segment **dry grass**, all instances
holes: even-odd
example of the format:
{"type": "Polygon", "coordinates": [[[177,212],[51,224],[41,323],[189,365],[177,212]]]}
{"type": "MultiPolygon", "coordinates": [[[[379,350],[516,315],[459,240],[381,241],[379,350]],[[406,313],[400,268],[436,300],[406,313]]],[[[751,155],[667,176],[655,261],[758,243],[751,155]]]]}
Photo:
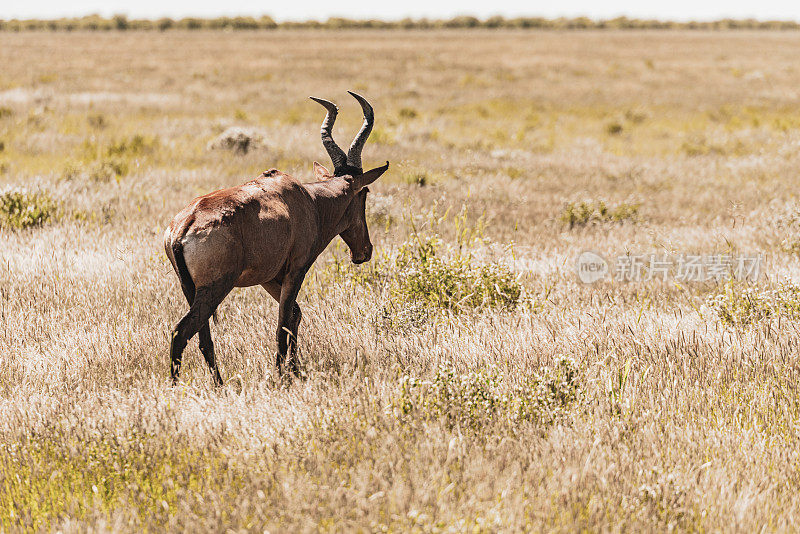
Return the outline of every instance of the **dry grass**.
{"type": "Polygon", "coordinates": [[[0,34],[0,180],[4,191],[23,191],[29,204],[45,198],[58,212],[24,228],[0,223],[0,530],[361,531],[788,530],[800,508],[800,412],[797,314],[797,170],[800,166],[798,33],[662,33],[368,32],[176,33],[0,34]],[[276,307],[261,289],[236,290],[223,304],[213,331],[226,388],[215,392],[195,341],[188,346],[181,386],[168,386],[168,333],[186,307],[161,246],[161,233],[173,214],[197,194],[243,181],[272,166],[308,179],[312,160],[326,161],[318,135],[321,110],[306,95],[334,98],[342,108],[336,135],[344,144],[361,117],[345,89],[362,91],[374,102],[378,121],[364,164],[394,162],[368,201],[377,258],[360,269],[347,264],[344,245],[336,241],[312,269],[300,298],[304,313],[299,345],[311,379],[282,389],[272,379],[276,307]],[[764,253],[766,275],[755,286],[659,282],[579,284],[573,268],[578,254],[587,248],[608,256],[636,253],[764,253]],[[564,224],[564,206],[597,205],[635,207],[635,218],[591,217],[592,224],[564,224]],[[210,142],[231,125],[259,132],[264,142],[250,151],[207,150],[210,142]],[[438,298],[432,289],[440,278],[460,296],[486,272],[494,276],[480,299],[438,298]],[[436,261],[422,269],[411,250],[437,239],[436,261]],[[513,304],[494,305],[489,290],[500,282],[513,304]]]}

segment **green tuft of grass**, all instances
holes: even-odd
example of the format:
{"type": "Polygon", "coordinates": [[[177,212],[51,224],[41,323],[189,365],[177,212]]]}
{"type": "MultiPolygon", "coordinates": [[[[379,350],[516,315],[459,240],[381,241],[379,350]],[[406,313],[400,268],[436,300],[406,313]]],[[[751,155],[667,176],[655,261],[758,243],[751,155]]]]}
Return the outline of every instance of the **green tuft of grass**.
{"type": "Polygon", "coordinates": [[[610,135],[618,135],[622,133],[624,129],[621,123],[615,121],[607,124],[606,128],[606,132],[610,135]]]}
{"type": "Polygon", "coordinates": [[[438,238],[432,237],[426,239],[418,238],[402,245],[394,261],[395,284],[394,291],[403,301],[419,302],[439,308],[453,310],[465,308],[476,308],[513,309],[519,304],[522,293],[522,287],[516,276],[506,265],[498,263],[476,265],[470,256],[458,254],[450,258],[444,258],[436,254],[441,243],[438,238]]]}
{"type": "Polygon", "coordinates": [[[407,183],[411,185],[416,185],[422,187],[428,185],[429,181],[428,175],[423,171],[411,171],[413,172],[403,173],[402,176],[403,180],[407,183]]]}
{"type": "Polygon", "coordinates": [[[108,182],[114,179],[118,179],[126,176],[129,172],[130,167],[128,162],[121,158],[110,158],[97,161],[90,165],[88,171],[88,176],[92,181],[101,182],[108,182]]]}
{"type": "Polygon", "coordinates": [[[237,479],[242,474],[220,452],[172,443],[162,443],[150,436],[134,435],[119,437],[108,434],[81,441],[55,429],[51,434],[38,436],[23,444],[0,443],[0,472],[14,475],[6,477],[0,496],[0,529],[34,531],[54,529],[67,518],[82,520],[100,512],[108,514],[121,507],[130,507],[135,514],[130,520],[141,525],[165,525],[180,504],[181,497],[193,492],[200,492],[214,481],[237,479]]]}
{"type": "Polygon", "coordinates": [[[402,416],[431,421],[441,421],[447,428],[465,431],[479,432],[496,425],[513,433],[522,422],[548,426],[562,418],[573,406],[579,398],[581,390],[578,368],[573,360],[560,357],[552,368],[544,367],[536,373],[516,381],[495,371],[480,370],[461,374],[451,367],[442,368],[428,381],[406,376],[402,380],[401,393],[396,403],[402,416]]]}
{"type": "Polygon", "coordinates": [[[108,126],[108,121],[103,113],[95,113],[91,114],[87,117],[87,121],[90,126],[97,129],[102,129],[108,126]]]}
{"type": "Polygon", "coordinates": [[[512,179],[517,179],[525,176],[526,172],[525,170],[517,167],[507,167],[503,170],[507,176],[512,179]]]}
{"type": "Polygon", "coordinates": [[[417,117],[418,113],[415,109],[407,107],[402,107],[398,113],[399,117],[406,119],[412,119],[417,117]]]}
{"type": "Polygon", "coordinates": [[[30,193],[23,190],[8,190],[0,194],[0,228],[16,230],[39,227],[51,222],[57,218],[59,209],[59,203],[51,198],[47,193],[41,192],[30,193]]]}
{"type": "Polygon", "coordinates": [[[608,223],[636,222],[639,218],[639,204],[624,202],[614,205],[608,205],[604,200],[589,201],[568,202],[564,207],[559,218],[561,222],[568,225],[570,229],[576,226],[585,226],[593,224],[608,223]]]}
{"type": "Polygon", "coordinates": [[[62,175],[63,179],[73,179],[78,176],[85,173],[91,180],[99,182],[107,182],[113,179],[117,180],[129,174],[135,167],[139,166],[142,160],[153,155],[160,145],[159,138],[137,134],[132,136],[115,140],[103,145],[88,141],[83,144],[81,163],[72,162],[67,165],[62,175]]]}
{"type": "Polygon", "coordinates": [[[715,312],[720,321],[726,325],[736,327],[745,327],[780,316],[792,319],[800,319],[800,286],[788,283],[783,283],[774,288],[741,287],[730,281],[717,293],[710,295],[706,298],[706,305],[715,312]]]}

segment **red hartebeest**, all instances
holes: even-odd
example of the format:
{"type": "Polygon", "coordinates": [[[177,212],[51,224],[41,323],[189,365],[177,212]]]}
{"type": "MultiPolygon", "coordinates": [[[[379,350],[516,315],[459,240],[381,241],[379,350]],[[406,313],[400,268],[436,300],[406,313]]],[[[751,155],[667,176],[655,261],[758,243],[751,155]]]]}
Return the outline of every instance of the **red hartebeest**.
{"type": "Polygon", "coordinates": [[[279,304],[276,366],[282,376],[288,353],[288,366],[295,375],[301,375],[297,352],[297,334],[302,312],[295,300],[309,268],[334,237],[341,236],[349,248],[352,262],[358,264],[370,260],[372,251],[365,215],[367,187],[387,170],[389,163],[366,172],[362,171],[361,152],[373,126],[374,118],[372,106],[360,95],[350,92],[362,106],[365,121],[346,154],[334,141],[331,133],[338,109],[332,102],[310,97],[328,110],[321,127],[322,141],[333,163],[333,173],[314,161],[315,183],[301,183],[289,175],[273,169],[242,185],[209,193],[194,200],[174,218],[165,235],[166,252],[178,276],[190,309],[173,330],[170,352],[172,381],[177,383],[183,351],[189,339],[199,332],[199,346],[217,385],[223,383],[216,364],[208,320],[232,288],[262,285],[279,304]]]}

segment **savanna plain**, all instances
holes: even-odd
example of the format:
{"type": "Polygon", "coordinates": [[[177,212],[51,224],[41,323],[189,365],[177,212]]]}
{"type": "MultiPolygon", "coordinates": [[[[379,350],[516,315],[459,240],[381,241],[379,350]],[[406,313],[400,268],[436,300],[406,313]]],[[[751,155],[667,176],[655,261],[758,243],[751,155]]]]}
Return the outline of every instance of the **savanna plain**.
{"type": "Polygon", "coordinates": [[[251,32],[0,33],[0,531],[361,531],[412,532],[623,531],[778,531],[794,529],[800,512],[800,262],[800,188],[800,33],[668,31],[275,31],[251,32]],[[273,167],[311,182],[313,160],[329,164],[318,134],[324,111],[306,96],[332,99],[341,106],[334,137],[346,147],[361,122],[360,108],[345,90],[363,93],[375,107],[376,127],[364,150],[365,169],[391,161],[390,170],[369,189],[367,214],[376,254],[368,265],[354,266],[338,238],[318,260],[301,291],[300,353],[308,378],[287,384],[274,371],[277,306],[262,288],[236,289],[221,305],[212,330],[225,387],[216,389],[194,339],[186,349],[180,385],[169,383],[169,332],[188,307],[163,249],[163,232],[174,214],[200,194],[244,182],[273,167]],[[576,259],[586,249],[610,259],[628,255],[761,255],[759,279],[680,280],[675,276],[584,284],[576,277],[576,259]]]}

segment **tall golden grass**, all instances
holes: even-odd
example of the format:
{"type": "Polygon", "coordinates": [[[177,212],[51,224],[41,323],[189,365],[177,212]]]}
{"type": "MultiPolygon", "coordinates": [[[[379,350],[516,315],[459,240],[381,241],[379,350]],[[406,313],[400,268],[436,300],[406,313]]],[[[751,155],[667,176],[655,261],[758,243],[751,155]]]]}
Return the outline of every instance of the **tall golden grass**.
{"type": "Polygon", "coordinates": [[[762,32],[550,32],[476,31],[276,32],[0,33],[0,530],[9,531],[358,531],[791,530],[800,507],[797,298],[800,142],[798,34],[762,32]],[[306,95],[335,99],[341,110],[335,138],[346,144],[361,119],[347,89],[368,95],[378,121],[364,153],[365,165],[394,162],[367,199],[376,259],[361,267],[351,266],[339,240],[318,260],[301,293],[300,350],[310,379],[283,388],[273,380],[275,305],[262,289],[237,290],[223,302],[213,334],[226,387],[215,391],[195,341],[187,349],[180,387],[169,386],[168,334],[187,307],[162,249],[161,234],[174,213],[199,194],[245,181],[271,166],[310,180],[312,160],[327,163],[319,138],[320,109],[306,95]],[[613,258],[630,254],[763,254],[762,276],[757,282],[578,282],[574,262],[585,249],[613,258]],[[216,136],[233,125],[255,132],[264,141],[246,153],[209,148],[216,136]],[[609,207],[611,215],[580,216],[578,206],[609,207]]]}

